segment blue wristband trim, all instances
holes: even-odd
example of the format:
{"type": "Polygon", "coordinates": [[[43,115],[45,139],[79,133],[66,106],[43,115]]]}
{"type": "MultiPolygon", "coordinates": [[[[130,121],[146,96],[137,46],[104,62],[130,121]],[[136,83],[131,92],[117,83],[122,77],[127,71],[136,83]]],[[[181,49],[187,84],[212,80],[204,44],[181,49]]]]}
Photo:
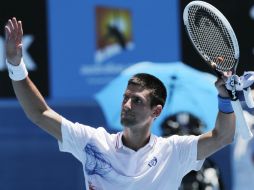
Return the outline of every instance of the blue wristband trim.
{"type": "Polygon", "coordinates": [[[220,97],[218,94],[218,105],[219,111],[225,113],[230,114],[228,113],[233,113],[234,111],[232,107],[230,98],[226,98],[220,97]]]}

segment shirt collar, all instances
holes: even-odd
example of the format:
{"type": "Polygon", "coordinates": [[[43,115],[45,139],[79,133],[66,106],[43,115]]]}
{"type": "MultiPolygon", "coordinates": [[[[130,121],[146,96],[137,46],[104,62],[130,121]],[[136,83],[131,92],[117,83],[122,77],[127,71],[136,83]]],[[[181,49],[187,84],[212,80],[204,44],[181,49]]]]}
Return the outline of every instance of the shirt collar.
{"type": "MultiPolygon", "coordinates": [[[[115,147],[117,151],[118,150],[124,147],[123,142],[122,144],[122,140],[123,132],[121,132],[117,133],[117,134],[115,147]]],[[[148,144],[145,145],[145,147],[148,146],[152,148],[155,144],[157,140],[157,136],[156,136],[152,134],[151,133],[150,138],[148,144]]]]}

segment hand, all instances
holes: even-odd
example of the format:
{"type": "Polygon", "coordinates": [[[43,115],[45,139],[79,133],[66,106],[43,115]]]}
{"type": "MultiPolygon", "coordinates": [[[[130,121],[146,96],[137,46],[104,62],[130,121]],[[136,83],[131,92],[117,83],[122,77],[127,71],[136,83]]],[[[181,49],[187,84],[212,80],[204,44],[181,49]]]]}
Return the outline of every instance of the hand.
{"type": "Polygon", "coordinates": [[[225,85],[225,84],[227,80],[232,74],[231,72],[227,73],[222,73],[222,77],[218,78],[216,82],[215,81],[215,85],[217,89],[219,96],[226,98],[230,97],[225,85]]]}
{"type": "Polygon", "coordinates": [[[6,37],[5,44],[6,57],[9,63],[13,64],[14,65],[19,65],[21,61],[22,55],[22,42],[23,32],[22,25],[21,21],[17,21],[15,17],[13,18],[8,20],[8,22],[5,27],[5,33],[6,37]]]}

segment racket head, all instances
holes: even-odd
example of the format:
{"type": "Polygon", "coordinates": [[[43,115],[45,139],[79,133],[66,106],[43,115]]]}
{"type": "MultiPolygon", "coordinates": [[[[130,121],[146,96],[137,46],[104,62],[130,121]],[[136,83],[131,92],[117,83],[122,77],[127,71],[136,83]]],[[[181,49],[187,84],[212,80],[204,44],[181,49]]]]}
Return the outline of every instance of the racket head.
{"type": "Polygon", "coordinates": [[[226,72],[231,71],[234,73],[236,72],[236,68],[238,64],[239,58],[239,48],[237,39],[233,29],[228,21],[222,13],[216,8],[210,4],[206,2],[202,1],[191,1],[185,8],[183,14],[183,19],[185,28],[192,43],[195,48],[202,58],[214,69],[218,72],[226,72]]]}

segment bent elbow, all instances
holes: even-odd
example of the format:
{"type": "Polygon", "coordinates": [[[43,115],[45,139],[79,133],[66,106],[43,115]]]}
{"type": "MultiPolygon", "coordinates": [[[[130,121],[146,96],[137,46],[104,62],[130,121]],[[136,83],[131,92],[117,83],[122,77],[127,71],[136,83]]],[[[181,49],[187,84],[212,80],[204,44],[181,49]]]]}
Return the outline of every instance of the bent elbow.
{"type": "Polygon", "coordinates": [[[234,139],[234,132],[230,133],[232,132],[224,134],[220,133],[215,130],[213,132],[213,136],[215,137],[217,144],[218,142],[218,147],[221,147],[222,148],[232,143],[233,143],[234,139]]]}
{"type": "Polygon", "coordinates": [[[223,147],[231,144],[232,142],[233,144],[234,138],[234,134],[226,134],[228,135],[223,135],[225,136],[221,137],[221,143],[223,147]]]}
{"type": "Polygon", "coordinates": [[[33,123],[37,125],[39,125],[40,121],[40,115],[38,114],[27,114],[26,112],[26,117],[33,123]]]}
{"type": "Polygon", "coordinates": [[[229,144],[233,143],[234,139],[234,136],[230,136],[224,139],[224,143],[225,145],[229,145],[229,144]]]}
{"type": "Polygon", "coordinates": [[[25,112],[26,116],[30,121],[36,125],[40,125],[42,119],[43,113],[43,111],[37,111],[35,112],[25,112]]]}

